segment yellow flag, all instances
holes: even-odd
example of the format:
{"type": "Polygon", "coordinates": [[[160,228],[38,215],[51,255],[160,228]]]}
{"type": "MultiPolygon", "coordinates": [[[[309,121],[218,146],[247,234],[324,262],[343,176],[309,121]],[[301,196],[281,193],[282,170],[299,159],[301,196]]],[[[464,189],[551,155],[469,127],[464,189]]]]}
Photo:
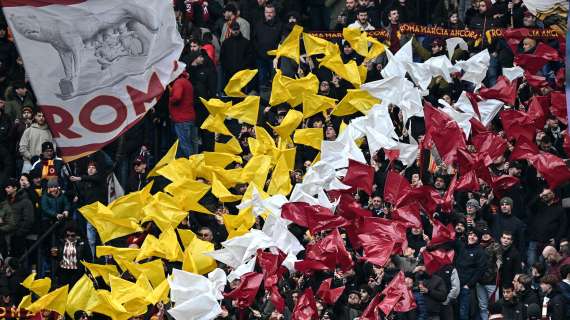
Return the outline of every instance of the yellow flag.
{"type": "Polygon", "coordinates": [[[110,246],[96,246],[96,257],[107,256],[120,257],[126,260],[133,261],[139,253],[140,249],[130,248],[122,248],[110,246]]]}
{"type": "Polygon", "coordinates": [[[105,283],[109,284],[109,279],[110,275],[118,276],[119,274],[116,266],[114,265],[104,265],[91,263],[83,261],[80,262],[89,270],[91,274],[94,278],[99,277],[101,277],[105,282],[105,283]]]}
{"type": "Polygon", "coordinates": [[[284,78],[285,78],[282,74],[281,70],[277,69],[272,82],[272,86],[270,99],[269,103],[272,107],[286,102],[292,98],[292,97],[289,91],[286,87],[284,82],[284,78]]]}
{"type": "Polygon", "coordinates": [[[323,130],[322,128],[306,128],[304,129],[299,129],[295,130],[294,138],[294,142],[300,144],[306,145],[318,150],[320,150],[322,141],[324,137],[323,130]]]}
{"type": "Polygon", "coordinates": [[[224,123],[225,117],[223,113],[218,113],[214,114],[210,114],[202,124],[200,128],[204,130],[207,130],[214,133],[218,133],[226,135],[231,135],[231,133],[224,123]]]}
{"type": "Polygon", "coordinates": [[[194,162],[187,158],[178,158],[169,163],[168,165],[160,169],[157,173],[171,181],[175,182],[180,180],[189,179],[194,179],[195,175],[194,166],[193,167],[194,162]]]}
{"type": "Polygon", "coordinates": [[[187,216],[187,212],[181,209],[179,203],[171,196],[163,192],[159,192],[153,196],[154,199],[147,205],[143,209],[145,216],[142,222],[150,221],[154,221],[161,231],[165,231],[170,227],[176,228],[183,219],[187,216]]]}
{"type": "Polygon", "coordinates": [[[65,313],[68,294],[68,285],[65,285],[41,297],[37,300],[27,307],[27,310],[34,313],[40,312],[42,310],[48,310],[56,312],[60,315],[64,315],[65,313]]]}
{"type": "Polygon", "coordinates": [[[97,303],[97,293],[91,280],[88,276],[84,274],[74,285],[72,289],[69,292],[67,300],[66,312],[72,319],[77,311],[88,311],[92,309],[97,303]]]}
{"type": "Polygon", "coordinates": [[[366,82],[366,79],[368,70],[366,64],[362,63],[364,64],[359,65],[358,68],[360,78],[362,83],[366,82]]]}
{"type": "Polygon", "coordinates": [[[129,301],[133,300],[137,298],[145,298],[147,293],[146,294],[145,290],[134,283],[120,278],[119,277],[111,276],[110,279],[111,295],[112,299],[116,300],[118,303],[123,304],[129,301]]]}
{"type": "Polygon", "coordinates": [[[367,36],[366,32],[362,32],[359,28],[344,28],[342,32],[344,39],[349,42],[350,46],[360,55],[366,57],[368,54],[368,43],[367,36]]]}
{"type": "Polygon", "coordinates": [[[303,114],[304,118],[308,118],[318,113],[326,110],[336,108],[336,99],[331,98],[324,96],[315,94],[305,93],[303,97],[303,114]]]}
{"type": "Polygon", "coordinates": [[[247,96],[244,100],[234,105],[227,110],[226,116],[249,124],[255,126],[257,122],[259,112],[260,98],[259,96],[247,96]]]}
{"type": "Polygon", "coordinates": [[[104,290],[97,290],[97,294],[98,300],[97,304],[93,307],[92,311],[105,315],[109,317],[113,320],[126,320],[131,317],[130,313],[117,301],[112,297],[111,292],[104,290]]]}
{"type": "Polygon", "coordinates": [[[368,37],[368,40],[372,45],[366,57],[365,56],[365,60],[370,60],[374,59],[385,52],[385,50],[386,46],[376,39],[372,37],[368,37]]]}
{"type": "Polygon", "coordinates": [[[351,61],[345,65],[342,60],[340,54],[340,50],[337,45],[330,45],[329,48],[329,53],[325,57],[320,60],[320,65],[327,68],[335,73],[342,78],[346,80],[352,84],[356,87],[359,87],[361,83],[360,77],[356,63],[353,61],[351,61]]]}
{"type": "Polygon", "coordinates": [[[256,219],[252,212],[252,208],[248,206],[248,208],[241,210],[238,215],[234,215],[228,214],[223,215],[224,224],[228,233],[228,239],[238,236],[242,235],[248,232],[255,223],[256,219]]]}
{"type": "Polygon", "coordinates": [[[18,306],[18,309],[25,309],[32,304],[32,301],[31,294],[27,294],[29,295],[24,296],[20,302],[18,306]]]}
{"type": "Polygon", "coordinates": [[[281,194],[286,196],[290,192],[292,187],[291,183],[290,172],[293,169],[295,157],[295,148],[283,152],[277,163],[276,167],[273,171],[270,183],[268,189],[267,193],[271,195],[281,194]]]}
{"type": "Polygon", "coordinates": [[[158,286],[153,289],[152,294],[148,297],[147,301],[154,305],[161,301],[164,303],[168,303],[169,301],[169,297],[170,287],[169,283],[167,279],[163,280],[158,286]]]}
{"type": "Polygon", "coordinates": [[[188,248],[188,247],[193,240],[194,239],[196,238],[196,234],[191,230],[187,229],[177,229],[178,234],[180,237],[184,249],[188,248]]]}
{"type": "Polygon", "coordinates": [[[255,183],[253,184],[260,185],[264,185],[268,174],[271,167],[271,156],[261,154],[259,155],[254,155],[248,162],[245,166],[242,171],[242,178],[246,181],[250,181],[250,184],[255,183]]]}
{"type": "MultiPolygon", "coordinates": [[[[137,221],[140,221],[143,217],[143,213],[142,208],[152,199],[151,196],[150,191],[154,182],[152,181],[141,190],[127,194],[118,198],[109,204],[108,207],[113,213],[113,216],[117,218],[133,218],[137,221]]],[[[165,166],[161,170],[166,168],[165,166]]]]}
{"type": "Polygon", "coordinates": [[[106,206],[98,202],[96,202],[82,207],[79,210],[82,214],[95,228],[97,230],[102,242],[105,243],[111,240],[134,233],[142,231],[142,230],[135,218],[121,218],[115,217],[112,211],[106,206]]]}
{"type": "Polygon", "coordinates": [[[152,177],[157,175],[157,171],[161,168],[165,166],[169,163],[176,158],[176,155],[178,148],[179,141],[177,140],[171,147],[165,156],[157,163],[153,169],[149,172],[148,177],[152,177]]]}
{"type": "Polygon", "coordinates": [[[222,114],[230,107],[232,103],[230,102],[223,102],[222,100],[214,98],[207,100],[204,99],[200,97],[200,99],[202,103],[206,108],[211,115],[218,114],[222,114]]]}
{"type": "Polygon", "coordinates": [[[165,190],[172,195],[183,211],[192,211],[211,214],[209,210],[200,204],[199,202],[210,189],[210,186],[204,183],[193,180],[186,180],[188,179],[174,182],[165,187],[165,190]]]}
{"type": "Polygon", "coordinates": [[[242,163],[242,158],[238,155],[230,154],[226,153],[212,152],[203,152],[206,165],[211,166],[217,167],[224,168],[233,162],[242,163]]]}
{"type": "Polygon", "coordinates": [[[36,273],[31,273],[21,284],[22,286],[28,289],[33,292],[39,296],[42,296],[48,293],[51,287],[51,279],[47,277],[41,279],[35,280],[36,273]]]}
{"type": "Polygon", "coordinates": [[[220,202],[232,202],[240,200],[242,196],[233,194],[229,191],[219,179],[216,174],[213,175],[212,186],[212,194],[219,199],[220,202]]]}
{"type": "Polygon", "coordinates": [[[290,58],[299,64],[300,60],[300,35],[302,34],[303,28],[297,25],[296,24],[289,34],[279,46],[276,50],[271,50],[266,53],[269,55],[274,55],[278,57],[284,56],[290,58]]]}
{"type": "Polygon", "coordinates": [[[339,103],[333,112],[332,115],[340,116],[349,115],[359,111],[365,114],[376,104],[380,103],[380,100],[371,96],[368,92],[358,89],[348,89],[347,93],[343,99],[339,103]]]}
{"type": "Polygon", "coordinates": [[[184,271],[192,272],[198,274],[205,274],[210,272],[215,269],[217,265],[216,261],[212,258],[208,256],[204,255],[204,253],[214,251],[214,244],[200,239],[196,237],[194,237],[185,249],[183,263],[182,267],[184,271]]]}
{"type": "Polygon", "coordinates": [[[159,259],[154,260],[149,262],[140,264],[120,259],[116,262],[123,268],[123,271],[129,271],[134,277],[138,278],[141,274],[145,275],[154,287],[158,286],[165,279],[164,266],[163,262],[159,259]]]}
{"type": "MultiPolygon", "coordinates": [[[[249,145],[253,155],[266,154],[271,153],[274,148],[276,147],[275,142],[271,135],[262,127],[256,125],[255,130],[256,137],[253,139],[260,143],[253,146],[249,145]]],[[[251,141],[248,139],[248,143],[251,141]]]]}
{"type": "Polygon", "coordinates": [[[214,151],[216,152],[220,152],[234,154],[241,154],[243,151],[239,142],[233,135],[231,139],[224,143],[215,142],[215,146],[214,151]]]}
{"type": "Polygon", "coordinates": [[[320,82],[314,73],[310,73],[306,76],[298,79],[292,79],[287,77],[283,77],[283,81],[289,92],[292,97],[286,101],[292,108],[294,108],[302,103],[304,94],[317,94],[319,87],[320,82]]]}
{"type": "Polygon", "coordinates": [[[330,42],[324,39],[311,35],[307,33],[303,33],[303,40],[305,48],[306,54],[309,56],[320,54],[325,54],[328,46],[331,45],[330,42]]]}
{"type": "Polygon", "coordinates": [[[254,78],[258,71],[257,69],[253,70],[246,69],[236,72],[230,79],[224,90],[227,96],[232,97],[242,97],[247,96],[241,90],[254,78]]]}
{"type": "Polygon", "coordinates": [[[179,244],[176,233],[172,227],[167,230],[161,233],[159,237],[159,241],[161,248],[165,255],[165,259],[171,262],[178,261],[182,261],[182,251],[179,244]]]}
{"type": "Polygon", "coordinates": [[[290,136],[293,132],[299,125],[303,119],[303,113],[292,109],[290,109],[285,117],[279,125],[275,127],[271,126],[277,133],[280,137],[284,138],[290,136]]]}

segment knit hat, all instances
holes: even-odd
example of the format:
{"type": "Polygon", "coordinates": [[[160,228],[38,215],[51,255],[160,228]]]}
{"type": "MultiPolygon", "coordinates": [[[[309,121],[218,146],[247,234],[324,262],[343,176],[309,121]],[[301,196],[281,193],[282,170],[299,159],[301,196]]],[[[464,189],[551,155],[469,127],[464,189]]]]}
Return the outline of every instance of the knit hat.
{"type": "Polygon", "coordinates": [[[55,188],[59,187],[59,183],[57,178],[53,178],[53,179],[48,180],[47,184],[47,188],[55,188]]]}
{"type": "Polygon", "coordinates": [[[23,106],[22,109],[22,113],[26,111],[28,111],[32,113],[33,113],[33,111],[32,107],[28,106],[23,106]]]}
{"type": "Polygon", "coordinates": [[[4,187],[6,187],[10,186],[15,188],[19,188],[19,184],[18,180],[17,180],[13,178],[9,178],[4,185],[4,187]]]}
{"type": "Polygon", "coordinates": [[[512,198],[508,197],[502,197],[500,201],[500,205],[505,204],[507,204],[511,206],[513,205],[513,201],[512,198]]]}
{"type": "Polygon", "coordinates": [[[467,201],[466,206],[467,207],[473,207],[477,209],[478,211],[481,207],[479,201],[478,201],[475,199],[471,199],[467,201]]]}
{"type": "Polygon", "coordinates": [[[42,152],[43,152],[50,149],[53,150],[54,150],[54,147],[52,142],[47,141],[43,143],[42,142],[41,148],[42,152]]]}

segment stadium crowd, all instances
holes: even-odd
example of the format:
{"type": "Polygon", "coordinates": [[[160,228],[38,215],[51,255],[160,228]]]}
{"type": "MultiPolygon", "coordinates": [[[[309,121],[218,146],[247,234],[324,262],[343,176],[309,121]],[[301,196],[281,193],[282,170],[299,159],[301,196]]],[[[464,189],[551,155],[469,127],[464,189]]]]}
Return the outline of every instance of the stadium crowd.
{"type": "MultiPolygon", "coordinates": [[[[257,75],[243,91],[261,97],[257,125],[266,129],[275,140],[278,135],[271,127],[279,125],[292,107],[286,103],[269,106],[276,69],[293,80],[313,73],[319,80],[318,94],[341,101],[355,86],[327,68],[319,67],[319,60],[301,50],[301,61],[269,55],[298,24],[308,31],[340,31],[349,26],[365,31],[385,30],[390,38],[382,39],[393,54],[412,40],[413,60],[419,63],[448,53],[446,39],[422,35],[399,34],[399,23],[435,25],[450,29],[469,29],[482,33],[493,28],[548,28],[558,22],[555,18],[540,20],[526,9],[522,0],[503,1],[453,0],[263,0],[217,1],[174,1],[178,28],[186,45],[180,60],[186,64],[186,71],[170,85],[167,92],[137,125],[95,154],[67,163],[58,156],[57,147],[35,98],[22,61],[4,23],[0,28],[0,181],[3,187],[0,197],[0,307],[17,306],[28,291],[21,284],[30,272],[37,272],[37,278],[50,277],[54,287],[75,283],[88,271],[80,261],[114,264],[110,256],[96,256],[96,247],[102,244],[97,231],[78,210],[97,201],[106,205],[122,194],[140,191],[153,180],[152,193],[161,190],[171,182],[160,176],[147,175],[178,138],[177,156],[184,157],[214,150],[218,144],[228,142],[231,137],[200,128],[210,114],[205,102],[214,97],[230,102],[223,89],[234,74],[245,69],[258,69],[257,75]],[[37,245],[38,240],[47,230],[53,230],[37,245]]],[[[515,149],[530,124],[520,121],[507,128],[506,113],[497,113],[486,127],[474,125],[466,147],[473,156],[489,143],[504,143],[503,149],[474,164],[476,187],[455,192],[449,213],[439,206],[432,212],[421,211],[418,224],[406,224],[404,248],[379,265],[364,259],[362,245],[356,246],[344,225],[338,228],[351,261],[349,267],[307,269],[302,272],[283,271],[277,280],[279,293],[285,300],[285,308],[276,308],[270,288],[260,290],[247,308],[238,308],[236,299],[225,297],[219,319],[484,319],[570,319],[570,199],[567,174],[557,171],[547,173],[523,156],[512,160],[515,149]],[[376,316],[363,312],[401,271],[415,302],[409,309],[376,316]],[[330,278],[330,288],[345,288],[335,298],[323,295],[318,288],[330,278]],[[299,305],[315,298],[317,314],[302,316],[299,305]],[[558,175],[560,180],[553,189],[549,179],[558,175]],[[307,287],[320,294],[307,298],[307,287]],[[450,260],[433,267],[433,260],[441,261],[450,260]]],[[[521,36],[515,44],[509,39],[485,39],[467,42],[467,48],[457,47],[450,57],[452,62],[466,60],[487,49],[491,57],[482,88],[500,88],[492,94],[499,96],[511,87],[502,70],[519,65],[535,69],[518,79],[504,110],[532,114],[530,144],[542,153],[568,160],[567,114],[551,106],[565,85],[564,41],[521,36]],[[549,56],[540,64],[522,63],[518,54],[531,55],[547,46],[549,56]],[[544,97],[545,109],[535,106],[544,97]]],[[[383,221],[391,221],[402,215],[387,191],[397,182],[391,173],[399,173],[415,191],[446,198],[459,170],[463,176],[465,168],[447,164],[433,146],[423,145],[428,126],[423,117],[411,116],[406,122],[401,109],[391,104],[388,111],[400,143],[418,142],[422,148],[413,162],[406,165],[384,149],[371,154],[366,140],[359,146],[374,170],[372,193],[356,188],[349,195],[357,209],[383,221]]],[[[237,215],[239,201],[222,201],[209,192],[199,202],[214,214],[190,212],[178,228],[192,230],[201,240],[213,243],[217,250],[228,237],[225,215],[237,215]]],[[[471,83],[461,79],[461,72],[453,72],[450,80],[438,74],[431,80],[422,102],[441,108],[455,105],[463,92],[481,92],[471,83]]],[[[344,116],[333,115],[330,109],[305,118],[298,128],[322,128],[325,141],[334,141],[350,120],[363,115],[360,111],[344,116]]],[[[338,41],[343,64],[353,61],[366,68],[366,83],[383,79],[382,71],[389,61],[386,52],[371,59],[360,56],[347,40],[338,41]]],[[[248,139],[257,137],[255,126],[226,118],[226,126],[239,143],[243,165],[233,162],[226,169],[243,167],[252,156],[248,139]]],[[[323,231],[313,233],[295,221],[288,227],[306,249],[296,256],[302,260],[314,255],[316,244],[334,234],[323,231]]],[[[320,150],[299,143],[290,177],[292,186],[300,182],[320,150]]],[[[109,242],[116,247],[140,248],[148,235],[159,237],[160,229],[153,221],[143,223],[144,231],[109,242]]],[[[167,305],[158,303],[133,319],[168,318],[167,305]]],[[[243,195],[249,186],[238,184],[229,189],[233,194],[243,195]]],[[[163,259],[165,271],[180,267],[180,263],[163,259]]],[[[75,318],[100,318],[102,314],[77,312],[75,318]]],[[[226,285],[226,293],[240,286],[238,279],[226,285]]],[[[265,220],[257,216],[253,229],[261,229],[265,220]]],[[[49,311],[36,317],[43,319],[58,317],[49,311]]],[[[105,281],[95,281],[97,289],[109,288],[105,281]]],[[[124,271],[122,279],[133,280],[133,275],[124,271]]],[[[230,272],[230,268],[219,262],[218,267],[230,272]]]]}

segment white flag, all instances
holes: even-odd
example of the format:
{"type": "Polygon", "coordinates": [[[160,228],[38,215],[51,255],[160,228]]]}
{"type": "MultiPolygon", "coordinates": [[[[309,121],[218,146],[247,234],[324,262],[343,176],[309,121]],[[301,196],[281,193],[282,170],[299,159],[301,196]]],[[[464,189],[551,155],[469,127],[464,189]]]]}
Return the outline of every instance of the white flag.
{"type": "Polygon", "coordinates": [[[25,1],[3,1],[3,9],[8,23],[11,28],[41,108],[47,120],[61,154],[68,161],[98,150],[134,125],[160,97],[171,80],[175,79],[184,67],[176,63],[184,47],[176,26],[172,3],[164,0],[64,0],[40,1],[29,0],[25,1]]]}

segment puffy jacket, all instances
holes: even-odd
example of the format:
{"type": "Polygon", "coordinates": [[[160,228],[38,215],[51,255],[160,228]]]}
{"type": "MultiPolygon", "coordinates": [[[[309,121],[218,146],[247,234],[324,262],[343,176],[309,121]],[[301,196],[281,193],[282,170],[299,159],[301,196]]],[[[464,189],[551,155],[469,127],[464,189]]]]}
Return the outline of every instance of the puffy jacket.
{"type": "Polygon", "coordinates": [[[17,228],[15,231],[15,235],[26,235],[31,232],[34,224],[34,207],[32,202],[29,198],[25,190],[19,190],[12,201],[7,200],[8,204],[13,212],[17,228]]]}
{"type": "Polygon", "coordinates": [[[17,226],[16,218],[13,211],[9,205],[7,201],[3,201],[0,205],[0,219],[2,219],[2,223],[0,223],[0,234],[10,234],[16,230],[17,226]]]}
{"type": "Polygon", "coordinates": [[[568,222],[567,215],[564,208],[559,203],[549,206],[547,206],[544,202],[540,201],[531,206],[531,214],[528,220],[528,225],[533,227],[528,229],[528,235],[530,240],[546,243],[549,239],[553,238],[559,241],[561,238],[565,237],[568,230],[568,222]]]}
{"type": "Polygon", "coordinates": [[[436,275],[432,275],[430,279],[424,281],[424,284],[428,290],[427,294],[423,294],[427,307],[427,311],[429,315],[439,314],[440,311],[443,304],[447,298],[447,290],[445,282],[442,278],[436,275]]]}
{"type": "Polygon", "coordinates": [[[192,84],[189,80],[189,75],[187,72],[183,72],[174,82],[171,88],[169,102],[169,110],[172,121],[177,123],[193,121],[195,120],[195,112],[193,102],[194,97],[193,94],[193,88],[192,84]]]}
{"type": "Polygon", "coordinates": [[[48,219],[52,220],[56,219],[57,214],[61,214],[65,211],[70,211],[70,205],[69,201],[66,196],[60,193],[59,196],[55,197],[47,192],[42,195],[41,199],[41,203],[42,215],[43,219],[48,219]]]}
{"type": "Polygon", "coordinates": [[[41,147],[43,143],[48,141],[53,143],[53,138],[51,133],[47,125],[48,124],[40,125],[34,122],[30,127],[25,130],[20,140],[19,149],[20,153],[24,159],[29,161],[33,156],[38,156],[42,153],[41,147]]]}

